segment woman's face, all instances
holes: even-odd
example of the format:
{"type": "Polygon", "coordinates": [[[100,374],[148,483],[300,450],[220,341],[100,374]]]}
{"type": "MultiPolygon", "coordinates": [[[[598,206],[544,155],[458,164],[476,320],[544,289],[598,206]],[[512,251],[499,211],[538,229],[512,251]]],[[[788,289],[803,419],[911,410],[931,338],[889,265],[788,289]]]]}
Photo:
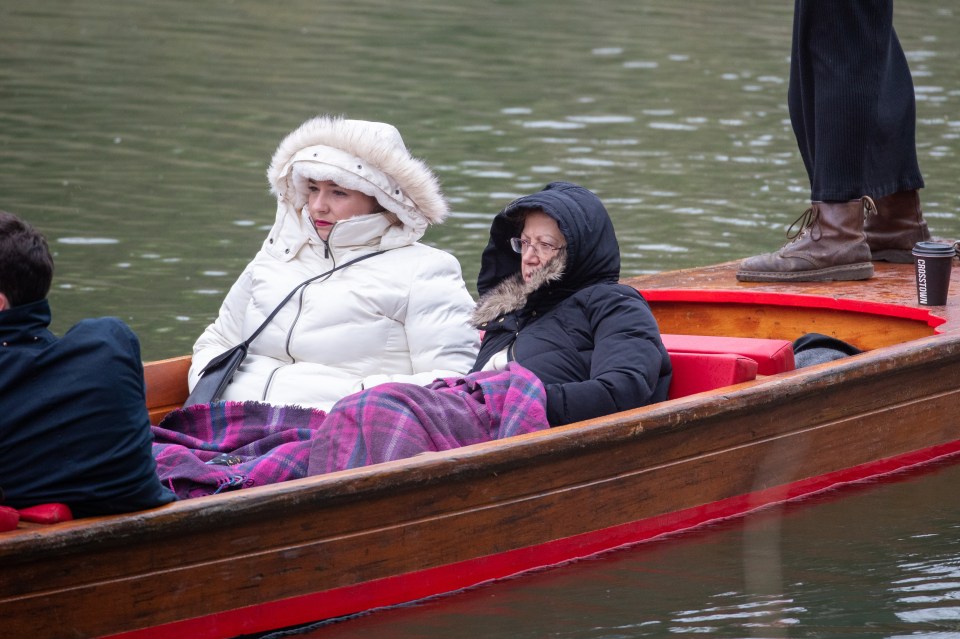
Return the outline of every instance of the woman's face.
{"type": "Polygon", "coordinates": [[[521,271],[524,281],[529,282],[535,272],[557,256],[560,250],[565,248],[565,240],[555,220],[541,211],[532,211],[526,214],[522,231],[519,237],[522,243],[521,264],[521,271]]]}
{"type": "Polygon", "coordinates": [[[379,211],[380,207],[376,199],[358,191],[343,188],[332,181],[317,181],[310,179],[308,185],[309,189],[307,207],[311,219],[321,239],[327,240],[335,223],[354,217],[379,211]]]}

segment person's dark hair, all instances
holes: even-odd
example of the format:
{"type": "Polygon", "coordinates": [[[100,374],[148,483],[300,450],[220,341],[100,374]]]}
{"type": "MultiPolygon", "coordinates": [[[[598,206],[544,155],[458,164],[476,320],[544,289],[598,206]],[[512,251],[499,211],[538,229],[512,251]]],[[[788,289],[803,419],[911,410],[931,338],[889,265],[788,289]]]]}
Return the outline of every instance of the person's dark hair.
{"type": "Polygon", "coordinates": [[[6,296],[11,307],[32,303],[45,298],[49,291],[52,281],[54,265],[46,239],[36,229],[13,214],[0,210],[0,291],[6,296]]]}

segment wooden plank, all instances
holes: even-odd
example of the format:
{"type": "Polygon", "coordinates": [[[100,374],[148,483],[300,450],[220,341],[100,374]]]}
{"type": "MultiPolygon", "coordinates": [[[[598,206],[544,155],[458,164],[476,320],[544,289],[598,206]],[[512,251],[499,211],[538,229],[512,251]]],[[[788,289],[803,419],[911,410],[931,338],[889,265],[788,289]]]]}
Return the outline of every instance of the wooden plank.
{"type": "Polygon", "coordinates": [[[191,356],[183,356],[174,358],[144,363],[144,373],[146,385],[146,400],[151,424],[156,424],[169,412],[181,406],[189,394],[187,382],[187,375],[191,360],[191,356]]]}
{"type": "Polygon", "coordinates": [[[697,335],[757,337],[794,340],[806,333],[817,332],[839,338],[865,350],[869,350],[933,335],[935,330],[923,322],[904,318],[890,319],[844,311],[790,307],[773,310],[767,306],[756,304],[701,304],[690,302],[651,302],[651,307],[662,333],[673,333],[682,329],[697,335]]]}

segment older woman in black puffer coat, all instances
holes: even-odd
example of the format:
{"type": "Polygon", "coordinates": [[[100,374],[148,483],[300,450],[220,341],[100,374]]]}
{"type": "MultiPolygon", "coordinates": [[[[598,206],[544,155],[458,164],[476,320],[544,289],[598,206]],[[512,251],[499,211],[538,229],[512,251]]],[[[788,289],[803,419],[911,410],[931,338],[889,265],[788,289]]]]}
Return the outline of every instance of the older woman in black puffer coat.
{"type": "Polygon", "coordinates": [[[483,253],[477,288],[481,296],[474,315],[475,323],[485,332],[474,370],[501,370],[512,360],[533,372],[542,381],[547,393],[547,414],[551,427],[666,400],[672,369],[655,320],[645,300],[635,289],[619,283],[620,253],[612,222],[600,199],[586,188],[564,182],[553,182],[538,192],[515,200],[494,218],[489,242],[483,253]]]}

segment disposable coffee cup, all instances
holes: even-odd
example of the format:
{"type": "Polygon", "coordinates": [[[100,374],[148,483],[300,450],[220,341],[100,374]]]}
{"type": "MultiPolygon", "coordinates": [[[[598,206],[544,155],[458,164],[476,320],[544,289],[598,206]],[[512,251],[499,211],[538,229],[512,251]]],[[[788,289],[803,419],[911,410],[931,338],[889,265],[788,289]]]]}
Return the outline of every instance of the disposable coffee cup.
{"type": "Polygon", "coordinates": [[[954,245],[928,241],[917,242],[912,252],[915,262],[918,301],[920,305],[935,306],[941,306],[946,304],[951,274],[952,261],[956,253],[954,245]]]}

